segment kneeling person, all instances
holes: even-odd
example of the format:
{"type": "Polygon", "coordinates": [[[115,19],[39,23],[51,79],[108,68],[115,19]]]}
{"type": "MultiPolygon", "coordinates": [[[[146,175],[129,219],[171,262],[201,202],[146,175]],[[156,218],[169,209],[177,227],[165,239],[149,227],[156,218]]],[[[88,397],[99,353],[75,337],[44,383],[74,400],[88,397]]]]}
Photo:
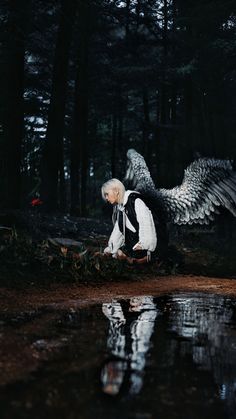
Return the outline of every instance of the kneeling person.
{"type": "Polygon", "coordinates": [[[156,230],[152,214],[148,207],[144,202],[140,193],[136,191],[126,190],[122,182],[117,179],[112,179],[103,184],[101,189],[103,199],[114,205],[113,214],[113,223],[114,227],[108,242],[108,246],[103,252],[107,254],[112,254],[113,257],[124,258],[131,258],[131,261],[146,262],[150,262],[152,253],[156,250],[157,240],[156,230]]]}

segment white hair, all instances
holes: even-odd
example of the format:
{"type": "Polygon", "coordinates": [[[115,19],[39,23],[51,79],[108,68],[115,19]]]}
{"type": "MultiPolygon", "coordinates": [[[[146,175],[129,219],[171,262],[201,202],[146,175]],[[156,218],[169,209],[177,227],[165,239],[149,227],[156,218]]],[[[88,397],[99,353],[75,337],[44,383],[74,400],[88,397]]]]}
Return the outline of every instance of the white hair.
{"type": "Polygon", "coordinates": [[[125,192],[125,188],[122,182],[114,177],[103,184],[101,188],[101,191],[103,199],[106,200],[105,195],[109,190],[112,190],[118,193],[118,202],[120,205],[123,201],[124,194],[125,192]]]}

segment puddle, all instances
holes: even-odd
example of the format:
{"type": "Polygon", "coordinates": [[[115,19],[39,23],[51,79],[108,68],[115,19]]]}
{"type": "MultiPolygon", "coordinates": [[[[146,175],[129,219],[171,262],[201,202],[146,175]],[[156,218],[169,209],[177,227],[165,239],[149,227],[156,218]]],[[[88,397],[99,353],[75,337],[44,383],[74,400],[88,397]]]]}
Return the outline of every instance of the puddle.
{"type": "Polygon", "coordinates": [[[236,299],[222,296],[200,293],[177,293],[155,298],[151,296],[133,297],[126,300],[113,300],[81,309],[72,308],[68,310],[22,314],[16,322],[8,312],[0,320],[1,362],[1,418],[93,418],[109,419],[113,418],[162,419],[175,418],[182,419],[218,419],[235,418],[236,406],[236,299]]]}

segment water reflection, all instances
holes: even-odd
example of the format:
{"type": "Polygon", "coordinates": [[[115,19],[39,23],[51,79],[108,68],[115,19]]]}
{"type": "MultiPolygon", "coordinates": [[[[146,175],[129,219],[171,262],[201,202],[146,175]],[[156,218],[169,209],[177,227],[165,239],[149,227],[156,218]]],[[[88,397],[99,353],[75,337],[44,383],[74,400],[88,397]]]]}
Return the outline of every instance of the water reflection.
{"type": "MultiPolygon", "coordinates": [[[[199,371],[210,372],[213,377],[218,389],[217,393],[220,399],[227,401],[227,404],[236,411],[236,336],[235,313],[235,304],[232,304],[232,300],[218,296],[202,296],[197,294],[190,296],[180,295],[174,296],[168,304],[172,307],[169,313],[169,330],[177,334],[178,338],[182,338],[178,348],[180,357],[191,357],[193,364],[197,367],[199,371]]],[[[176,362],[174,355],[174,350],[171,355],[168,362],[174,366],[176,362]]],[[[172,340],[178,341],[176,336],[172,336],[172,340]]]]}
{"type": "Polygon", "coordinates": [[[96,304],[83,308],[60,309],[37,313],[30,317],[23,312],[20,321],[15,321],[15,313],[5,312],[0,313],[0,331],[2,335],[0,351],[1,418],[38,419],[44,418],[77,419],[111,419],[163,418],[174,419],[235,419],[236,405],[236,299],[200,293],[180,294],[176,294],[153,298],[149,296],[132,298],[126,301],[115,300],[105,304],[96,304]]]}
{"type": "Polygon", "coordinates": [[[204,410],[207,418],[214,412],[215,417],[226,417],[233,418],[236,410],[236,331],[235,312],[236,304],[230,299],[214,295],[196,294],[180,294],[153,299],[151,296],[132,298],[127,301],[114,301],[102,305],[102,312],[109,321],[109,327],[107,335],[107,349],[110,356],[105,362],[101,371],[102,391],[112,396],[123,394],[149,399],[150,394],[158,394],[158,400],[159,406],[175,406],[177,418],[184,406],[195,404],[196,409],[189,417],[199,418],[204,410]],[[153,386],[148,395],[148,385],[153,386]],[[227,415],[225,410],[227,405],[227,415]]]}
{"type": "Polygon", "coordinates": [[[131,394],[138,394],[142,388],[144,369],[146,362],[146,356],[150,346],[150,342],[154,327],[154,323],[158,314],[158,311],[152,297],[146,296],[144,297],[135,297],[130,299],[128,307],[126,302],[119,302],[114,300],[110,303],[103,303],[102,308],[103,314],[109,319],[109,328],[107,342],[107,347],[113,358],[106,361],[102,369],[101,378],[104,393],[117,396],[126,377],[129,384],[128,392],[131,394]]]}

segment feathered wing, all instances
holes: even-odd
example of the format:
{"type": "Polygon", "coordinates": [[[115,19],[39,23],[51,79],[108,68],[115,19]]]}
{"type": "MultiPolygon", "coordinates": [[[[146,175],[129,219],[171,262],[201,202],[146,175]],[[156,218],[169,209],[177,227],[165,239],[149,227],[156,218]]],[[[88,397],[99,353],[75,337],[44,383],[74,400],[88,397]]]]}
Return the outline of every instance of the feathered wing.
{"type": "Polygon", "coordinates": [[[129,149],[127,153],[127,167],[124,182],[127,185],[131,188],[141,192],[151,191],[155,191],[155,185],[151,177],[150,172],[142,155],[137,152],[133,149],[129,149]]]}
{"type": "Polygon", "coordinates": [[[160,189],[161,196],[170,220],[177,224],[207,224],[214,219],[215,214],[219,214],[219,206],[223,207],[227,209],[236,217],[236,172],[233,171],[230,161],[224,160],[202,158],[195,161],[185,170],[184,178],[181,185],[169,190],[165,189],[160,189]]]}
{"type": "Polygon", "coordinates": [[[159,206],[165,214],[168,220],[179,225],[184,224],[207,224],[214,219],[215,214],[219,213],[219,207],[221,206],[229,210],[236,217],[236,171],[235,173],[229,160],[223,160],[202,158],[195,161],[186,168],[182,184],[171,189],[161,189],[157,190],[151,178],[150,173],[142,156],[134,150],[130,149],[127,154],[127,159],[128,163],[127,168],[126,177],[130,182],[133,178],[133,187],[137,190],[143,193],[148,194],[154,198],[159,206]]]}

